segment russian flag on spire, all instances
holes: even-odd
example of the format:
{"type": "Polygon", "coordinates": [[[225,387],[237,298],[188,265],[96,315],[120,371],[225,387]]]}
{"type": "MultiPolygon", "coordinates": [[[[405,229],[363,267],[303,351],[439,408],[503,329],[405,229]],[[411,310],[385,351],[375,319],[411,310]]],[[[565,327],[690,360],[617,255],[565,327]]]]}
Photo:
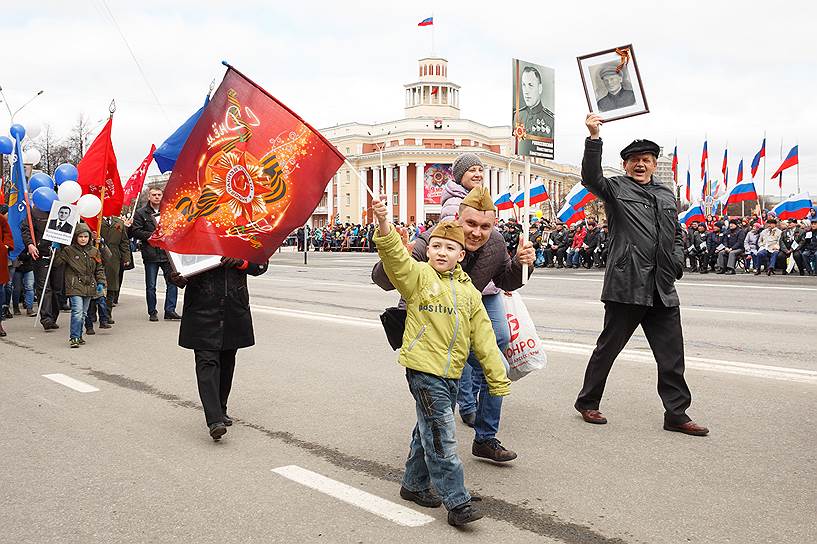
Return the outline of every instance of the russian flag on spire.
{"type": "Polygon", "coordinates": [[[798,145],[795,145],[790,151],[785,159],[780,166],[771,177],[771,180],[779,176],[782,172],[784,170],[790,167],[798,164],[798,145]]]}
{"type": "Polygon", "coordinates": [[[765,152],[766,144],[766,140],[764,137],[761,148],[754,157],[751,164],[751,177],[754,178],[758,169],[760,159],[766,156],[765,152]]]}
{"type": "Polygon", "coordinates": [[[728,147],[724,151],[722,167],[722,171],[724,183],[724,187],[728,187],[728,147]]]}
{"type": "Polygon", "coordinates": [[[433,17],[428,17],[420,22],[417,26],[423,27],[424,26],[429,26],[433,25],[433,17]]]}
{"type": "Polygon", "coordinates": [[[688,168],[687,172],[686,185],[686,200],[691,203],[691,176],[689,168],[688,168]]]}

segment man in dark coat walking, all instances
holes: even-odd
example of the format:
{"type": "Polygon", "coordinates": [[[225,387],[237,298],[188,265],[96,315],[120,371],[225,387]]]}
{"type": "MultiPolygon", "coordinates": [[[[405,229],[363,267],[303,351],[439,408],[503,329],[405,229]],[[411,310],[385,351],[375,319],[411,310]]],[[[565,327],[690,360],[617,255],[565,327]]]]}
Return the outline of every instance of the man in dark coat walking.
{"type": "Polygon", "coordinates": [[[699,436],[707,435],[709,430],[692,422],[685,413],[691,402],[691,395],[684,378],[684,350],[678,296],[673,283],[683,275],[683,252],[681,230],[677,217],[675,197],[670,187],[653,180],[660,148],[649,140],[636,140],[621,151],[626,176],[604,177],[601,166],[602,144],[599,134],[602,121],[598,115],[589,114],[585,121],[591,137],[586,139],[582,168],[582,184],[604,202],[610,231],[609,253],[601,299],[605,305],[604,327],[587,367],[583,387],[574,405],[587,423],[603,424],[607,422],[599,407],[605,384],[613,363],[637,327],[641,325],[658,365],[658,392],[665,408],[664,429],[699,436]]]}
{"type": "Polygon", "coordinates": [[[187,288],[179,337],[179,346],[194,350],[198,388],[210,435],[215,440],[219,440],[226,432],[226,427],[232,425],[232,420],[227,413],[227,402],[232,383],[237,349],[254,345],[254,336],[247,284],[247,275],[259,276],[267,270],[267,264],[255,264],[239,259],[225,258],[220,266],[187,278],[174,271],[170,276],[172,283],[181,288],[187,288]]]}
{"type": "Polygon", "coordinates": [[[31,211],[32,218],[33,236],[26,218],[20,224],[22,238],[32,259],[35,278],[35,294],[38,300],[41,326],[47,331],[58,329],[57,320],[61,309],[60,299],[64,294],[64,266],[60,264],[53,265],[49,276],[48,271],[52,250],[52,242],[42,239],[48,222],[49,213],[40,210],[35,207],[31,211]],[[48,276],[48,284],[46,285],[46,276],[48,276]]]}

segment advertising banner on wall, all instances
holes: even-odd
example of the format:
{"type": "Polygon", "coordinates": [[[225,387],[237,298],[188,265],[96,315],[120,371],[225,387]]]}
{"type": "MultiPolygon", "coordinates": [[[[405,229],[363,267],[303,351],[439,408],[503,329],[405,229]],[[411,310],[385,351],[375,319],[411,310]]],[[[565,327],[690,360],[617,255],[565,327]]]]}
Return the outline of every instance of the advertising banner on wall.
{"type": "Polygon", "coordinates": [[[516,154],[539,158],[554,159],[554,69],[515,59],[513,59],[513,119],[512,124],[516,150],[516,154]]]}
{"type": "Polygon", "coordinates": [[[424,200],[425,204],[440,204],[441,194],[445,185],[449,180],[453,180],[452,164],[426,164],[424,174],[424,200]]]}

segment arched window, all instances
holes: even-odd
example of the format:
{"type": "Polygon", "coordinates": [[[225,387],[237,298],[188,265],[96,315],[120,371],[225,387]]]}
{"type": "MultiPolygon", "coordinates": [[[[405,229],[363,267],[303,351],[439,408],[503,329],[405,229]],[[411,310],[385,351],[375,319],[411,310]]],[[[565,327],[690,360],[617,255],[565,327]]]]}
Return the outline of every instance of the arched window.
{"type": "Polygon", "coordinates": [[[438,64],[436,67],[436,75],[441,75],[440,68],[440,67],[438,64]]]}

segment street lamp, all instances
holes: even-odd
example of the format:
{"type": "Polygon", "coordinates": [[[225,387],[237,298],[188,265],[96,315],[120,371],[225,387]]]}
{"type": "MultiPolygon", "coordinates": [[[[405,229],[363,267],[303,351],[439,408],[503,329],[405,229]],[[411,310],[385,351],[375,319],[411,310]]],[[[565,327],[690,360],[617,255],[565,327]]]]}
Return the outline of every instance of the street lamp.
{"type": "Polygon", "coordinates": [[[14,118],[17,114],[18,113],[29,104],[32,102],[44,92],[43,90],[40,90],[31,98],[20,107],[12,114],[11,115],[11,124],[15,123],[14,122],[14,118]]]}

